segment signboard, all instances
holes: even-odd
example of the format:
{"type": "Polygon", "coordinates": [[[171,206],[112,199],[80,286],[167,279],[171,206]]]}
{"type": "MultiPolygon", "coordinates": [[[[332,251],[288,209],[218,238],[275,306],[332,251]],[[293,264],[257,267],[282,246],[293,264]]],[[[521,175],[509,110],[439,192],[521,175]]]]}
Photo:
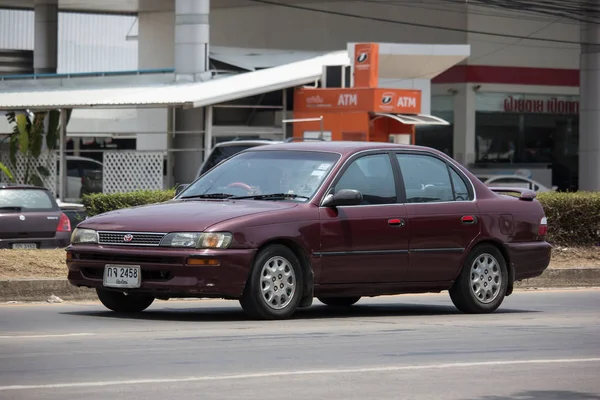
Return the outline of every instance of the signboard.
{"type": "Polygon", "coordinates": [[[396,89],[355,89],[351,88],[311,89],[304,88],[296,90],[294,102],[296,110],[302,111],[317,110],[324,112],[345,112],[352,111],[375,112],[401,113],[406,114],[419,114],[421,110],[421,92],[418,90],[396,89]]]}
{"type": "Polygon", "coordinates": [[[481,93],[477,94],[476,107],[477,112],[478,111],[517,113],[539,113],[569,115],[575,115],[579,113],[579,101],[578,96],[533,95],[526,95],[499,93],[481,93]]]}
{"type": "Polygon", "coordinates": [[[354,87],[359,88],[373,88],[378,86],[378,70],[379,46],[375,43],[362,43],[354,45],[354,59],[353,63],[354,71],[354,87]]]}

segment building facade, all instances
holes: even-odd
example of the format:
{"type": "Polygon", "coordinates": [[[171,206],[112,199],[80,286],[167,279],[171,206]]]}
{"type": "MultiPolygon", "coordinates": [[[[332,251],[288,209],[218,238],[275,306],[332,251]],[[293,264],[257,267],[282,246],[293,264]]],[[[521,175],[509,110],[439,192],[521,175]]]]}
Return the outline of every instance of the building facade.
{"type": "MultiPolygon", "coordinates": [[[[586,27],[574,20],[521,11],[516,12],[489,6],[476,6],[468,2],[424,2],[420,3],[355,1],[296,1],[274,6],[247,1],[170,0],[150,8],[150,2],[140,1],[134,16],[105,18],[122,18],[119,43],[113,56],[102,57],[107,63],[97,63],[85,70],[127,69],[134,58],[138,70],[167,69],[188,79],[201,79],[200,74],[209,67],[205,59],[211,48],[235,48],[258,54],[267,50],[282,52],[325,52],[345,49],[349,42],[378,42],[471,45],[471,54],[465,63],[440,72],[431,82],[431,113],[452,123],[448,126],[433,126],[417,130],[417,143],[435,147],[446,152],[471,169],[481,173],[503,173],[526,169],[532,178],[548,186],[554,185],[563,190],[600,190],[600,157],[597,104],[589,104],[593,94],[586,94],[585,109],[581,107],[580,88],[580,66],[582,44],[600,41],[593,32],[584,37],[586,27]],[[585,122],[580,123],[581,113],[587,113],[585,122]],[[126,41],[127,35],[137,41],[126,41]]],[[[167,135],[143,134],[145,128],[167,125],[167,110],[138,110],[131,121],[138,138],[137,148],[148,150],[165,147],[167,135]]],[[[59,30],[83,52],[87,41],[100,40],[86,27],[59,30]]],[[[183,111],[177,118],[181,129],[191,131],[204,123],[204,111],[200,109],[183,111]]],[[[72,72],[73,56],[63,44],[58,50],[59,72],[72,72]]],[[[249,110],[230,110],[218,117],[227,120],[244,120],[249,110]]],[[[202,147],[202,138],[189,135],[177,144],[181,147],[202,147]]],[[[31,48],[31,39],[27,42],[28,33],[11,39],[14,48],[31,48]]],[[[265,124],[274,124],[280,117],[276,111],[259,112],[265,124]]],[[[190,153],[188,163],[193,170],[200,161],[190,153]]],[[[599,80],[595,80],[590,90],[597,93],[599,80]]],[[[258,131],[253,137],[274,135],[258,131]]],[[[586,60],[598,56],[588,51],[586,60]]],[[[8,46],[0,41],[0,48],[8,46]]]]}

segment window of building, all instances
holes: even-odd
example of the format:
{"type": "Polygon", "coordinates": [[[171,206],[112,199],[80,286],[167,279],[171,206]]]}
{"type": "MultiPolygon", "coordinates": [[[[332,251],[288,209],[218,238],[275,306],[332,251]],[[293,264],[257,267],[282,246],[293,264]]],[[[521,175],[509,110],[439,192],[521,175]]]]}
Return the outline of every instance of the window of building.
{"type": "Polygon", "coordinates": [[[453,155],[453,142],[454,120],[454,96],[448,95],[431,96],[431,115],[441,118],[449,122],[450,125],[425,125],[417,126],[415,132],[415,144],[434,148],[451,156],[453,155]]]}
{"type": "Polygon", "coordinates": [[[362,205],[385,204],[389,204],[396,203],[397,199],[394,175],[388,154],[371,155],[363,156],[354,160],[344,172],[337,184],[335,186],[335,192],[344,189],[352,189],[360,191],[363,197],[362,205]]]}
{"type": "Polygon", "coordinates": [[[505,164],[546,165],[552,169],[552,183],[563,190],[574,190],[577,184],[579,127],[578,102],[577,97],[566,97],[543,95],[514,95],[499,93],[477,93],[475,163],[480,165],[505,164]]]}

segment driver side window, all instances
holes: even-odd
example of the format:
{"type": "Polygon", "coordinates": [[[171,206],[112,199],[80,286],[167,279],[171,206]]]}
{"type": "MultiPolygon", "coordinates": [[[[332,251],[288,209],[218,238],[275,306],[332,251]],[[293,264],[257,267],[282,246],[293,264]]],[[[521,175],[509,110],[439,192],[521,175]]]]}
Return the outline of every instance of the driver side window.
{"type": "Polygon", "coordinates": [[[340,179],[335,186],[336,192],[342,189],[352,189],[357,190],[362,193],[363,199],[361,205],[390,204],[396,203],[397,199],[396,194],[395,180],[390,160],[388,154],[377,154],[373,155],[366,155],[354,160],[343,173],[340,179]]]}

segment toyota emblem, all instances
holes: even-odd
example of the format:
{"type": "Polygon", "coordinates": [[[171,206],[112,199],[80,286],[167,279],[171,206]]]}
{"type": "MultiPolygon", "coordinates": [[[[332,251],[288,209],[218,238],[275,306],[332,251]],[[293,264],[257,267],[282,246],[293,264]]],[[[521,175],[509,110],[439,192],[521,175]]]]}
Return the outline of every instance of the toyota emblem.
{"type": "Polygon", "coordinates": [[[128,243],[132,241],[133,239],[133,235],[129,234],[127,234],[123,237],[123,241],[128,243]]]}

